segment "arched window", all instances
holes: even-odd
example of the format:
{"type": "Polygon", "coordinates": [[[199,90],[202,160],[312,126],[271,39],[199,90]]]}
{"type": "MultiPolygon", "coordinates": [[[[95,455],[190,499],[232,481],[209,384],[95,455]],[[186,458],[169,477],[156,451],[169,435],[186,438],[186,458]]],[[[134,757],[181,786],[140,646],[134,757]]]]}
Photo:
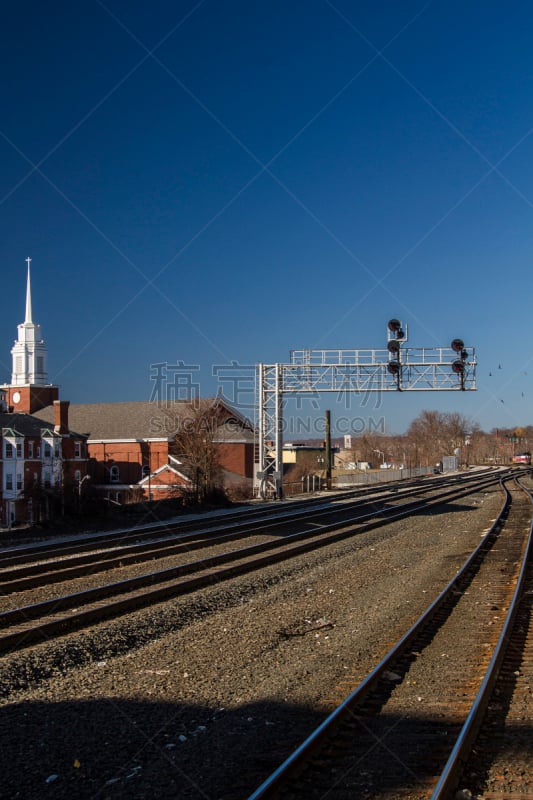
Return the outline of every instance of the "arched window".
{"type": "Polygon", "coordinates": [[[113,482],[119,482],[120,477],[119,473],[119,469],[118,466],[114,465],[110,468],[110,481],[113,482]]]}

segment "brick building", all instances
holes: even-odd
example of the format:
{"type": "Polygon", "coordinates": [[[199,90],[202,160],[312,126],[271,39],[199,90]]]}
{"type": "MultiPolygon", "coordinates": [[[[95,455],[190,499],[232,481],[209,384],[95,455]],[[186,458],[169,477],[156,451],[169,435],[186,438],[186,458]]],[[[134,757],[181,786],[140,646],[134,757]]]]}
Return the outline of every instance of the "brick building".
{"type": "Polygon", "coordinates": [[[47,350],[41,335],[41,327],[32,320],[30,262],[28,258],[25,319],[18,327],[18,337],[12,349],[12,368],[11,383],[0,387],[0,524],[8,527],[17,522],[31,523],[48,517],[57,504],[63,509],[66,503],[75,503],[87,473],[87,452],[86,437],[72,432],[68,425],[68,401],[60,401],[58,387],[47,382],[47,350]],[[49,406],[52,413],[46,422],[31,415],[44,405],[49,406]]]}
{"type": "Polygon", "coordinates": [[[60,401],[58,387],[47,382],[47,349],[41,335],[41,326],[33,322],[31,293],[30,262],[28,258],[25,321],[18,325],[18,336],[12,349],[12,369],[11,382],[0,387],[0,524],[8,527],[17,522],[28,523],[47,518],[55,505],[75,504],[87,473],[87,450],[86,437],[72,432],[69,427],[67,401],[60,401]],[[44,406],[49,406],[52,414],[48,420],[39,420],[31,414],[44,406]]]}
{"type": "MultiPolygon", "coordinates": [[[[11,351],[13,364],[11,382],[2,386],[2,445],[0,466],[2,473],[2,523],[9,524],[16,519],[25,522],[36,518],[35,499],[42,489],[46,503],[39,505],[39,514],[45,513],[52,494],[64,497],[77,489],[87,491],[86,478],[92,490],[113,503],[124,503],[146,499],[158,499],[189,490],[198,483],[200,468],[180,453],[179,433],[194,422],[194,409],[184,401],[74,404],[59,400],[59,388],[47,380],[47,349],[41,335],[41,327],[32,320],[30,258],[28,262],[25,321],[18,326],[18,337],[11,351]]],[[[234,409],[218,399],[214,401],[202,401],[210,409],[210,436],[216,448],[216,459],[220,465],[222,486],[251,486],[253,471],[254,434],[251,424],[234,409]]]]}
{"type": "MultiPolygon", "coordinates": [[[[53,405],[54,419],[51,424],[28,414],[4,410],[0,414],[0,453],[1,523],[5,528],[17,523],[29,524],[46,519],[59,507],[76,506],[84,479],[87,474],[87,449],[86,438],[68,429],[68,401],[56,400],[53,405]]],[[[8,404],[3,399],[1,408],[6,409],[8,404]]]]}
{"type": "MultiPolygon", "coordinates": [[[[71,425],[86,434],[89,459],[89,472],[93,488],[113,502],[123,503],[145,499],[159,499],[170,496],[193,485],[196,477],[187,458],[180,450],[176,434],[194,424],[194,411],[189,403],[182,401],[171,401],[160,403],[149,401],[84,404],[71,404],[69,412],[71,425]]],[[[253,471],[254,433],[252,425],[234,409],[220,400],[214,400],[212,406],[216,411],[214,416],[215,426],[211,432],[222,474],[222,484],[228,488],[237,485],[251,486],[253,471]]],[[[37,411],[34,416],[50,422],[54,413],[52,405],[37,411]]]]}

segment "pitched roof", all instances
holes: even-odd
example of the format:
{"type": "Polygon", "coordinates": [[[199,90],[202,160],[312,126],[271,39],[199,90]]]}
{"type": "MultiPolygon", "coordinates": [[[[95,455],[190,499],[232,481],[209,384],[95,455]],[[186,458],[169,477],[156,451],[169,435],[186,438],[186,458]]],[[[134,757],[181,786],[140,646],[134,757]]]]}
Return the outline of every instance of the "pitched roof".
{"type": "Polygon", "coordinates": [[[0,413],[0,425],[4,434],[8,431],[13,431],[15,435],[38,437],[42,436],[42,431],[47,430],[53,430],[55,424],[36,419],[31,415],[20,413],[0,413]]]}
{"type": "MultiPolygon", "coordinates": [[[[182,420],[194,416],[189,402],[181,401],[174,401],[162,403],[147,401],[82,404],[71,404],[69,408],[69,426],[87,434],[90,440],[169,439],[175,434],[182,420]]],[[[229,438],[226,428],[229,420],[236,420],[229,428],[233,439],[247,440],[253,441],[253,432],[251,424],[238,412],[225,404],[215,400],[226,421],[219,429],[225,440],[229,438]]],[[[55,411],[52,405],[35,412],[34,417],[53,424],[55,411]]]]}
{"type": "MultiPolygon", "coordinates": [[[[36,415],[32,415],[23,413],[0,413],[0,427],[3,432],[8,431],[13,431],[15,435],[20,435],[28,437],[41,437],[46,432],[54,432],[55,417],[53,405],[49,407],[52,409],[52,416],[50,420],[37,418],[36,415]]],[[[81,434],[70,431],[69,435],[81,437],[81,434]]]]}
{"type": "MultiPolygon", "coordinates": [[[[166,463],[149,475],[147,475],[138,482],[139,486],[149,485],[158,486],[165,485],[163,482],[159,483],[159,482],[154,483],[154,478],[157,482],[161,478],[162,474],[166,472],[170,473],[175,476],[179,477],[184,485],[193,483],[190,477],[185,471],[180,471],[170,464],[166,463]]],[[[171,485],[168,481],[166,481],[166,485],[171,485]]]]}

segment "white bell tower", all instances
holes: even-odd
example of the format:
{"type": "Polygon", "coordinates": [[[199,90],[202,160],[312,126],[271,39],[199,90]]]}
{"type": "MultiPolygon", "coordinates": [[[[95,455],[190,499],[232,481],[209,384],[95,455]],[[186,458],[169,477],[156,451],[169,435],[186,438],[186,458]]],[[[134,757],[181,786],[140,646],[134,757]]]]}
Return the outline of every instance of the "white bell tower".
{"type": "Polygon", "coordinates": [[[18,337],[11,351],[12,355],[12,371],[11,386],[25,386],[29,385],[42,386],[47,385],[47,349],[41,336],[41,327],[33,322],[32,317],[31,284],[30,267],[31,259],[27,257],[27,281],[25,321],[18,325],[18,337]]]}
{"type": "Polygon", "coordinates": [[[27,257],[27,280],[25,321],[18,325],[18,337],[11,351],[12,355],[12,374],[11,383],[0,387],[5,391],[8,412],[14,411],[18,413],[32,414],[52,404],[59,396],[59,387],[48,383],[47,368],[47,349],[41,336],[41,327],[33,322],[32,315],[31,284],[30,267],[31,259],[27,257]]]}

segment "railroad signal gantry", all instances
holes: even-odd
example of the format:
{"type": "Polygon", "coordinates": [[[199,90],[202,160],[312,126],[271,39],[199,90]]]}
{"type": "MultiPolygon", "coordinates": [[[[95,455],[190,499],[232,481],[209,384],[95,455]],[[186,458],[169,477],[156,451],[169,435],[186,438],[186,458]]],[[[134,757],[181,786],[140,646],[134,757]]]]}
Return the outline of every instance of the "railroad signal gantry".
{"type": "Polygon", "coordinates": [[[407,346],[408,338],[407,326],[397,319],[390,319],[387,328],[387,346],[383,349],[307,349],[290,351],[290,363],[259,364],[257,368],[258,454],[255,477],[258,494],[264,498],[271,496],[281,499],[283,480],[283,402],[285,396],[329,392],[352,392],[356,393],[410,391],[476,391],[476,357],[474,347],[466,347],[462,339],[454,338],[449,347],[418,348],[407,346]]]}

